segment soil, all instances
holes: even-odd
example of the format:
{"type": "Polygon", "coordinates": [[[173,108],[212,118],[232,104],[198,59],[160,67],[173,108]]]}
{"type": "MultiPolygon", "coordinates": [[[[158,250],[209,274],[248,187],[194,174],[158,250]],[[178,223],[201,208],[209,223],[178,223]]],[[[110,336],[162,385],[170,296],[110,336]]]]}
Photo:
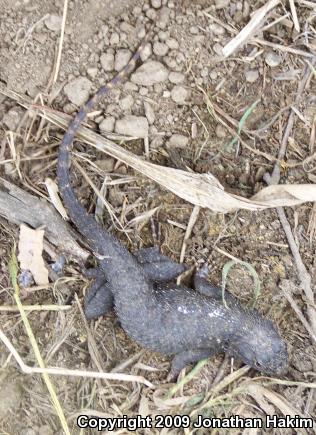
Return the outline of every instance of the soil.
{"type": "MultiPolygon", "coordinates": [[[[273,161],[253,153],[236,141],[207,105],[205,94],[235,121],[235,132],[245,111],[258,100],[244,126],[243,138],[252,147],[276,158],[289,115],[287,108],[294,105],[299,84],[311,59],[301,53],[315,54],[315,10],[305,5],[296,6],[301,32],[295,30],[290,16],[278,21],[285,13],[284,5],[274,9],[264,24],[277,22],[257,35],[260,41],[251,41],[225,60],[220,50],[248,23],[251,14],[266,2],[210,0],[172,2],[127,0],[120,1],[74,0],[69,2],[58,80],[53,81],[64,5],[63,0],[0,0],[0,90],[0,164],[1,176],[31,192],[49,198],[44,183],[46,177],[56,178],[56,156],[62,131],[25,108],[6,95],[9,91],[57,111],[73,115],[78,108],[76,104],[110,80],[126,57],[135,51],[146,28],[156,19],[156,24],[142,60],[156,60],[156,75],[167,73],[166,78],[151,84],[136,82],[133,76],[103,99],[89,118],[88,126],[110,138],[121,129],[149,136],[148,144],[141,139],[118,143],[132,152],[157,164],[203,173],[212,172],[228,191],[248,198],[265,186],[262,175],[273,170],[273,161]],[[296,48],[296,53],[283,50],[279,46],[296,48]],[[127,123],[130,115],[136,116],[134,124],[127,123]],[[271,44],[280,44],[274,51],[271,44]]],[[[143,384],[63,376],[51,377],[71,432],[79,433],[75,418],[80,414],[108,417],[167,414],[188,414],[194,419],[197,413],[210,417],[242,416],[264,418],[270,414],[316,416],[315,378],[316,368],[316,348],[306,330],[283,295],[282,288],[291,288],[292,295],[302,312],[306,314],[306,302],[302,294],[295,264],[276,211],[272,209],[258,212],[242,211],[224,215],[202,209],[187,242],[184,261],[190,266],[209,261],[211,282],[220,285],[223,266],[230,260],[224,252],[252,265],[260,278],[261,288],[257,309],[276,324],[288,346],[291,359],[290,369],[283,385],[264,382],[253,369],[217,391],[212,384],[216,376],[224,381],[241,363],[229,360],[223,367],[223,354],[213,358],[169,400],[163,400],[170,387],[166,382],[170,359],[140,348],[126,336],[113,313],[93,323],[86,323],[78,307],[83,298],[89,281],[82,274],[82,265],[68,259],[60,277],[47,288],[21,291],[24,304],[73,304],[70,311],[37,311],[27,314],[46,366],[109,372],[125,361],[129,362],[119,372],[143,376],[155,385],[154,391],[143,384]]],[[[118,230],[104,209],[103,222],[130,250],[152,245],[157,237],[163,253],[178,261],[193,206],[127,167],[84,143],[76,142],[76,158],[97,188],[101,189],[106,176],[114,182],[107,189],[107,198],[125,231],[118,230]],[[152,220],[148,220],[148,212],[159,206],[152,220]]],[[[39,374],[23,374],[5,346],[0,342],[0,433],[29,435],[63,433],[48,392],[39,374]]],[[[313,76],[306,86],[299,104],[285,159],[281,166],[281,183],[315,183],[315,170],[306,171],[299,163],[312,154],[316,109],[316,84],[313,76]]],[[[27,365],[38,366],[19,314],[5,311],[7,305],[14,305],[8,269],[11,248],[18,239],[18,227],[2,219],[1,224],[0,325],[27,365]]],[[[313,205],[308,203],[285,209],[304,263],[315,285],[316,270],[315,241],[309,232],[313,205]]],[[[252,301],[254,284],[246,269],[234,267],[229,274],[228,289],[246,303],[252,301]]],[[[73,184],[82,202],[91,213],[95,211],[96,196],[91,194],[91,187],[78,171],[73,170],[73,184]]],[[[184,433],[183,428],[147,429],[137,433],[184,433]]],[[[49,268],[53,260],[46,251],[44,257],[49,268]]],[[[275,429],[275,433],[294,433],[289,429],[275,429]]],[[[210,429],[195,429],[192,433],[209,433],[210,429]]],[[[256,431],[237,430],[233,433],[261,433],[256,431]]]]}

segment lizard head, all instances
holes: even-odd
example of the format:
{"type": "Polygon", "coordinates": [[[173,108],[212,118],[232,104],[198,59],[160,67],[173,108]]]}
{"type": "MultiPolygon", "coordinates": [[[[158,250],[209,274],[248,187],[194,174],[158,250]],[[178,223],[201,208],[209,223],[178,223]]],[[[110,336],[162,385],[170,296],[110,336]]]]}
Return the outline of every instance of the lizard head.
{"type": "Polygon", "coordinates": [[[231,340],[227,350],[230,355],[240,358],[243,362],[263,373],[268,375],[277,376],[284,375],[288,369],[288,354],[286,346],[274,326],[272,322],[261,317],[256,311],[252,311],[250,322],[246,322],[241,326],[240,330],[236,332],[234,340],[231,340]]]}

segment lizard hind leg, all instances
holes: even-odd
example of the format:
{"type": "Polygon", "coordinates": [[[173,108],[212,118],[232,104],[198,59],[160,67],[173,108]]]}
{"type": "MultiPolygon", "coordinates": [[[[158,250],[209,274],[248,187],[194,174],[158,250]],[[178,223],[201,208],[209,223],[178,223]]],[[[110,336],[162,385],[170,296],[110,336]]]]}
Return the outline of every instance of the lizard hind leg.
{"type": "Polygon", "coordinates": [[[114,300],[111,288],[104,275],[98,267],[97,269],[89,270],[87,274],[91,277],[95,278],[93,282],[87,290],[87,293],[84,300],[84,311],[85,317],[89,320],[97,318],[107,313],[112,309],[114,304],[114,300]]]}
{"type": "Polygon", "coordinates": [[[208,271],[208,266],[206,262],[202,267],[195,272],[194,279],[194,286],[195,290],[204,295],[208,296],[217,300],[222,300],[222,293],[220,288],[211,284],[207,281],[208,271]]]}

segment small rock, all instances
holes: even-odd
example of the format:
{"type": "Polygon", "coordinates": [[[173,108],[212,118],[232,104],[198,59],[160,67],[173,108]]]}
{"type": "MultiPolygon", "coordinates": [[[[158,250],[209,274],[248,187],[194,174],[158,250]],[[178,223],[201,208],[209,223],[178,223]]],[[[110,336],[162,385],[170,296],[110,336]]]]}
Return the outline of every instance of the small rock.
{"type": "Polygon", "coordinates": [[[245,74],[246,81],[250,83],[253,83],[258,79],[259,75],[259,71],[257,70],[247,70],[245,74]]]}
{"type": "Polygon", "coordinates": [[[161,29],[165,29],[167,26],[169,22],[170,10],[168,7],[162,7],[157,21],[157,26],[161,29]]]}
{"type": "Polygon", "coordinates": [[[115,132],[119,134],[129,135],[130,136],[144,138],[148,136],[148,128],[149,128],[147,119],[144,117],[140,117],[132,115],[127,115],[121,119],[116,121],[115,128],[115,132]]]}
{"type": "Polygon", "coordinates": [[[165,66],[161,63],[156,61],[148,61],[142,65],[133,73],[131,77],[131,81],[139,85],[146,86],[150,86],[154,84],[166,81],[168,77],[168,71],[165,66]]]}
{"type": "Polygon", "coordinates": [[[144,106],[146,118],[147,118],[148,122],[150,125],[154,123],[155,119],[155,114],[152,107],[150,103],[146,101],[144,101],[144,106]]]}
{"type": "Polygon", "coordinates": [[[164,140],[162,135],[158,135],[154,137],[150,143],[150,149],[156,149],[162,147],[164,140]]]}
{"type": "Polygon", "coordinates": [[[114,67],[115,71],[119,72],[120,71],[125,67],[132,56],[132,54],[130,50],[128,49],[121,49],[119,50],[118,50],[115,56],[115,60],[114,67]]]}
{"type": "Polygon", "coordinates": [[[20,435],[37,435],[40,433],[36,431],[32,428],[24,428],[20,431],[20,435]]]}
{"type": "Polygon", "coordinates": [[[151,0],[151,4],[153,8],[158,9],[161,7],[161,0],[151,0]]]}
{"type": "Polygon", "coordinates": [[[22,401],[23,393],[20,383],[15,379],[11,378],[6,378],[1,381],[0,387],[1,385],[0,392],[0,418],[1,420],[8,416],[9,413],[12,413],[12,418],[16,412],[17,413],[22,401]]]}
{"type": "Polygon", "coordinates": [[[45,21],[44,21],[47,28],[52,31],[57,32],[59,32],[61,28],[62,22],[62,17],[57,15],[52,14],[51,13],[45,21]]]}
{"type": "Polygon", "coordinates": [[[115,118],[112,116],[108,116],[110,117],[106,117],[99,125],[99,128],[101,132],[112,132],[114,131],[115,123],[115,118]]]}
{"type": "Polygon", "coordinates": [[[209,30],[215,35],[224,35],[225,31],[225,29],[220,25],[216,23],[212,23],[209,27],[209,30]]]}
{"type": "Polygon", "coordinates": [[[120,39],[119,34],[116,32],[112,33],[112,34],[110,38],[110,46],[117,45],[119,43],[120,39]]]}
{"type": "Polygon", "coordinates": [[[217,54],[219,56],[223,56],[223,51],[222,53],[223,48],[221,44],[217,43],[215,43],[212,48],[213,48],[213,49],[216,55],[217,54]]]}
{"type": "Polygon", "coordinates": [[[173,50],[177,50],[179,48],[179,44],[177,40],[173,38],[169,38],[165,40],[166,45],[170,48],[169,49],[173,50]]]}
{"type": "Polygon", "coordinates": [[[215,0],[215,8],[218,9],[222,9],[228,6],[229,6],[230,2],[230,0],[215,0]]]}
{"type": "Polygon", "coordinates": [[[39,428],[39,434],[44,435],[54,435],[53,429],[51,429],[48,425],[44,425],[39,428]]]}
{"type": "Polygon", "coordinates": [[[139,90],[139,94],[140,96],[144,96],[148,95],[148,88],[144,87],[141,87],[139,90]]]}
{"type": "Polygon", "coordinates": [[[112,172],[114,169],[115,163],[115,159],[114,159],[110,157],[101,160],[97,160],[95,163],[100,169],[106,172],[112,172]]]}
{"type": "Polygon", "coordinates": [[[91,81],[89,80],[85,77],[79,77],[69,83],[64,87],[64,91],[69,100],[74,104],[78,106],[80,106],[85,103],[88,99],[89,95],[92,85],[91,81]]]}
{"type": "Polygon", "coordinates": [[[167,53],[169,49],[169,48],[165,43],[159,42],[155,42],[153,46],[153,51],[155,55],[160,56],[165,56],[167,53]]]}
{"type": "Polygon", "coordinates": [[[119,104],[122,110],[125,111],[130,111],[134,103],[134,99],[133,99],[132,95],[129,95],[127,96],[121,100],[120,100],[119,104]]]}
{"type": "Polygon", "coordinates": [[[199,30],[197,26],[191,26],[189,30],[191,34],[196,35],[199,33],[199,30]]]}
{"type": "Polygon", "coordinates": [[[171,73],[170,71],[169,78],[168,76],[170,82],[174,84],[179,84],[183,82],[185,78],[184,74],[180,73],[181,72],[172,71],[171,73]]]}
{"type": "Polygon", "coordinates": [[[14,131],[15,131],[23,115],[24,111],[19,107],[14,107],[11,109],[5,114],[4,115],[2,119],[3,123],[7,126],[9,130],[14,131]]]}
{"type": "Polygon", "coordinates": [[[150,56],[151,56],[152,52],[152,48],[150,43],[147,43],[143,49],[140,54],[140,58],[142,62],[143,62],[147,61],[150,56]]]}
{"type": "Polygon", "coordinates": [[[93,79],[97,76],[98,70],[97,68],[93,67],[87,69],[87,74],[93,79]]]}
{"type": "Polygon", "coordinates": [[[185,148],[187,145],[189,141],[189,138],[186,136],[179,134],[173,134],[170,138],[167,143],[168,146],[176,148],[185,148]]]}
{"type": "Polygon", "coordinates": [[[187,99],[189,95],[189,91],[185,88],[181,86],[174,86],[174,87],[171,92],[171,97],[173,101],[180,105],[181,105],[185,104],[187,99]]]}
{"type": "Polygon", "coordinates": [[[225,128],[222,124],[218,124],[216,127],[215,132],[216,136],[221,139],[225,138],[226,136],[227,138],[227,132],[225,128]]]}
{"type": "Polygon", "coordinates": [[[265,61],[269,67],[270,66],[272,68],[279,66],[282,60],[280,55],[277,53],[273,51],[269,51],[266,55],[265,57],[265,61]]]}
{"type": "Polygon", "coordinates": [[[114,70],[114,54],[107,52],[109,53],[103,53],[100,58],[100,61],[103,69],[108,72],[114,70]]]}

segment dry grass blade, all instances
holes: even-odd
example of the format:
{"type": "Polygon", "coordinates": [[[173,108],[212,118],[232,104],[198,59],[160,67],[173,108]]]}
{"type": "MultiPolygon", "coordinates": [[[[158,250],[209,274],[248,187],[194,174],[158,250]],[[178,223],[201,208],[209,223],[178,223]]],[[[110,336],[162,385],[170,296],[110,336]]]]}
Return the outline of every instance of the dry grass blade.
{"type": "Polygon", "coordinates": [[[48,367],[49,368],[41,367],[31,367],[25,364],[20,356],[2,330],[0,330],[0,338],[5,345],[12,354],[23,372],[29,374],[42,374],[46,379],[49,375],[66,376],[70,376],[86,378],[103,379],[113,380],[127,382],[136,382],[144,384],[150,388],[154,388],[154,385],[141,376],[124,374],[122,373],[111,373],[97,372],[81,370],[75,370],[62,368],[48,367]]]}
{"type": "MultiPolygon", "coordinates": [[[[34,335],[22,305],[19,295],[19,288],[17,282],[17,269],[18,271],[17,261],[15,253],[15,249],[13,248],[9,265],[9,269],[10,277],[14,291],[14,298],[16,303],[18,307],[32,347],[37,361],[40,367],[40,371],[45,369],[45,364],[39,349],[34,335]]],[[[59,418],[62,427],[65,433],[70,435],[70,433],[64,413],[59,401],[53,385],[49,377],[47,372],[42,372],[42,376],[50,395],[52,403],[59,418]]],[[[1,337],[3,341],[3,332],[0,337],[1,337]]]]}
{"type": "MultiPolygon", "coordinates": [[[[260,200],[258,194],[254,197],[249,199],[226,192],[220,182],[211,173],[203,174],[194,173],[168,167],[161,166],[142,160],[137,156],[105,138],[86,127],[80,127],[77,134],[78,138],[93,146],[98,150],[103,152],[123,162],[154,181],[183,199],[197,206],[204,207],[216,212],[226,213],[240,209],[258,210],[280,206],[287,206],[298,205],[308,201],[316,201],[316,185],[286,185],[278,186],[276,193],[271,187],[263,189],[260,193],[260,200]]],[[[65,129],[68,125],[68,121],[67,117],[58,113],[42,109],[41,116],[53,123],[65,129]]],[[[9,96],[28,108],[32,106],[22,101],[21,97],[12,92],[7,92],[9,96]]]]}
{"type": "Polygon", "coordinates": [[[271,390],[262,386],[257,383],[253,382],[248,382],[247,393],[255,399],[259,405],[264,404],[267,400],[270,402],[281,411],[284,416],[288,415],[294,417],[297,415],[302,415],[299,410],[293,407],[285,398],[271,390]]]}
{"type": "MultiPolygon", "coordinates": [[[[263,200],[248,199],[226,192],[218,180],[211,174],[199,174],[153,164],[142,160],[137,156],[125,150],[114,143],[97,134],[85,127],[81,127],[78,131],[78,137],[82,140],[90,144],[99,150],[106,153],[128,165],[172,192],[178,196],[195,205],[207,208],[214,211],[226,213],[239,209],[257,210],[275,207],[280,203],[284,206],[289,205],[297,205],[307,201],[316,201],[316,185],[284,185],[277,191],[278,195],[270,200],[264,188],[261,193],[263,200]]],[[[47,111],[41,114],[48,120],[64,128],[67,126],[67,122],[61,115],[47,111]]]]}
{"type": "Polygon", "coordinates": [[[265,17],[267,13],[278,5],[280,1],[278,0],[269,0],[268,2],[254,13],[251,19],[246,26],[242,29],[240,33],[235,37],[223,48],[222,52],[225,57],[229,56],[248,40],[254,33],[254,32],[258,32],[261,23],[265,17]]]}

